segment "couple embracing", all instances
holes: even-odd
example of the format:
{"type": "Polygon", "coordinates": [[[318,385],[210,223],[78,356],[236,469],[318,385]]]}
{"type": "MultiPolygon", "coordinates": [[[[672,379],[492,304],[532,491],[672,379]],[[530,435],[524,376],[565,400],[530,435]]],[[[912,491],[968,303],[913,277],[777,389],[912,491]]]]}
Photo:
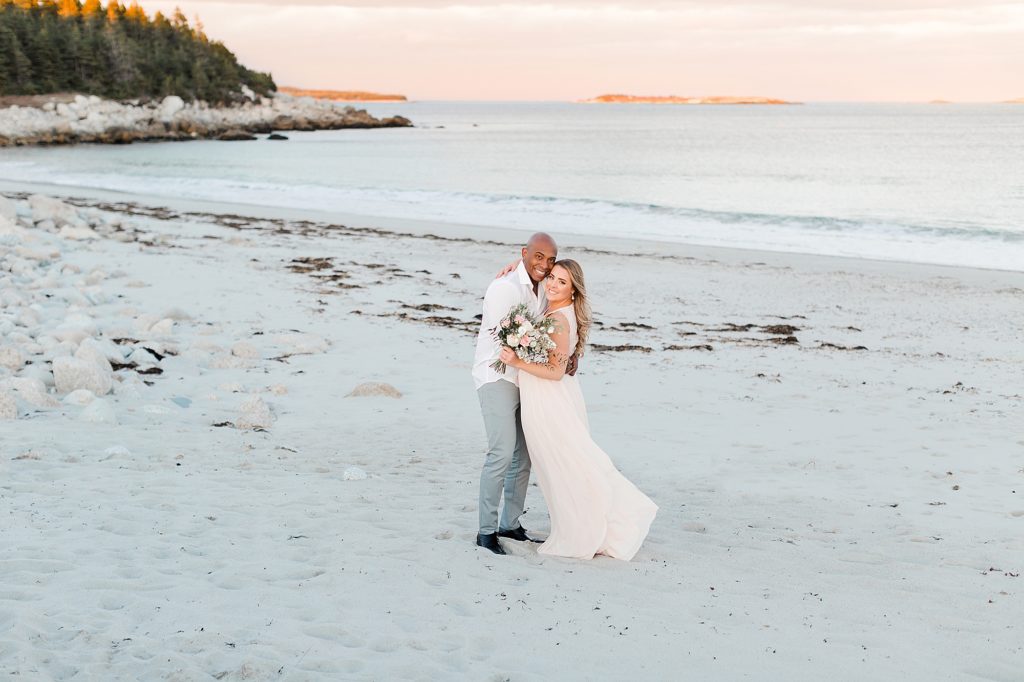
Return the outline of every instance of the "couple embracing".
{"type": "Polygon", "coordinates": [[[490,284],[485,295],[473,371],[489,444],[480,480],[478,545],[498,554],[506,554],[498,538],[524,542],[540,542],[529,537],[520,523],[532,465],[551,516],[551,532],[537,551],[541,554],[584,559],[600,554],[628,561],[640,550],[658,507],[619,472],[609,458],[591,439],[584,400],[575,372],[590,329],[591,314],[581,267],[574,260],[557,260],[557,246],[549,234],[535,233],[522,250],[522,260],[490,284]],[[544,362],[527,363],[497,341],[492,332],[516,305],[525,304],[532,314],[553,319],[555,331],[550,335],[554,345],[544,362]],[[497,359],[508,367],[503,373],[492,367],[497,359]],[[504,494],[504,504],[499,518],[499,506],[504,494]]]}

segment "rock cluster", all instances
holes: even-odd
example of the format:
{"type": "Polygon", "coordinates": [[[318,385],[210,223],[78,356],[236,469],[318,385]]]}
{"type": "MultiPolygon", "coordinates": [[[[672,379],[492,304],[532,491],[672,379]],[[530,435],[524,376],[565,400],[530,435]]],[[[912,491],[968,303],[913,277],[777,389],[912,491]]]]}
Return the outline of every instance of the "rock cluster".
{"type": "Polygon", "coordinates": [[[147,237],[116,218],[105,219],[98,211],[81,210],[63,201],[35,194],[19,204],[0,195],[0,419],[14,419],[27,412],[72,407],[84,407],[78,418],[94,422],[117,423],[112,404],[99,398],[111,393],[132,394],[142,382],[131,359],[142,347],[158,344],[152,329],[160,323],[158,319],[130,339],[116,339],[107,319],[97,311],[112,300],[103,285],[121,275],[98,267],[86,272],[64,259],[66,253],[88,247],[89,242],[102,238],[147,243],[147,237]]]}
{"type": "Polygon", "coordinates": [[[305,131],[351,128],[406,127],[413,125],[401,115],[379,119],[362,110],[308,97],[295,97],[279,94],[271,98],[259,97],[251,93],[251,100],[241,105],[214,107],[202,102],[186,103],[178,96],[169,96],[158,102],[118,102],[80,95],[67,102],[49,101],[38,106],[11,106],[0,110],[0,146],[43,145],[82,143],[126,144],[137,141],[208,139],[253,139],[253,133],[266,134],[276,131],[305,131]]]}

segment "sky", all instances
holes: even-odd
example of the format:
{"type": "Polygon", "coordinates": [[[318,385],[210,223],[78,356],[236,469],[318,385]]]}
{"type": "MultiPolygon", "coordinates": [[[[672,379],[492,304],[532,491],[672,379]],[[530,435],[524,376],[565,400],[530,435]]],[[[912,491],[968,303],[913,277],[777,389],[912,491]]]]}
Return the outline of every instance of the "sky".
{"type": "Polygon", "coordinates": [[[608,93],[695,96],[764,96],[800,101],[1000,101],[1024,96],[1024,1],[954,0],[704,0],[563,1],[315,0],[294,3],[228,0],[140,0],[145,11],[170,13],[178,5],[190,20],[198,16],[210,37],[224,42],[247,67],[271,72],[279,86],[400,93],[417,100],[575,100],[608,93]]]}

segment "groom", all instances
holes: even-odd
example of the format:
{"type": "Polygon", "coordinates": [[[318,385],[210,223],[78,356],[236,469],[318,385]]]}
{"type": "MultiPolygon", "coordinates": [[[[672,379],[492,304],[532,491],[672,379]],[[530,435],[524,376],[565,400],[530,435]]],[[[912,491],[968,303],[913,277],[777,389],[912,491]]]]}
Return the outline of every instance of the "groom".
{"type": "MultiPolygon", "coordinates": [[[[517,370],[508,367],[503,375],[490,367],[498,358],[500,347],[490,332],[513,306],[523,303],[537,316],[543,313],[547,303],[542,282],[550,272],[557,258],[557,246],[553,238],[544,233],[535,233],[522,250],[522,260],[515,269],[491,282],[484,297],[482,321],[478,337],[473,368],[473,374],[487,433],[488,449],[481,475],[479,497],[479,531],[476,544],[500,555],[507,554],[498,542],[499,537],[520,541],[531,541],[518,521],[524,510],[524,502],[530,476],[530,460],[520,418],[520,401],[517,370]],[[504,507],[499,521],[498,508],[504,491],[504,507]]],[[[574,357],[570,362],[571,374],[575,374],[574,357]]]]}

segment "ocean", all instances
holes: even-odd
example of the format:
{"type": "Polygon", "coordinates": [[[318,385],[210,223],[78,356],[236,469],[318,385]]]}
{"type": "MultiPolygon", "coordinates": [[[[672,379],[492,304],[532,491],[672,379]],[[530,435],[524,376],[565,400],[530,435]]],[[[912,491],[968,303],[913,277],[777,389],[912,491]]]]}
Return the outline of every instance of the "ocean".
{"type": "Polygon", "coordinates": [[[567,103],[413,102],[367,104],[371,114],[409,116],[416,128],[289,133],[289,142],[193,142],[0,150],[0,179],[106,189],[134,193],[329,210],[382,218],[392,217],[602,236],[1024,271],[1024,106],[830,103],[778,106],[587,105],[567,103]]]}

